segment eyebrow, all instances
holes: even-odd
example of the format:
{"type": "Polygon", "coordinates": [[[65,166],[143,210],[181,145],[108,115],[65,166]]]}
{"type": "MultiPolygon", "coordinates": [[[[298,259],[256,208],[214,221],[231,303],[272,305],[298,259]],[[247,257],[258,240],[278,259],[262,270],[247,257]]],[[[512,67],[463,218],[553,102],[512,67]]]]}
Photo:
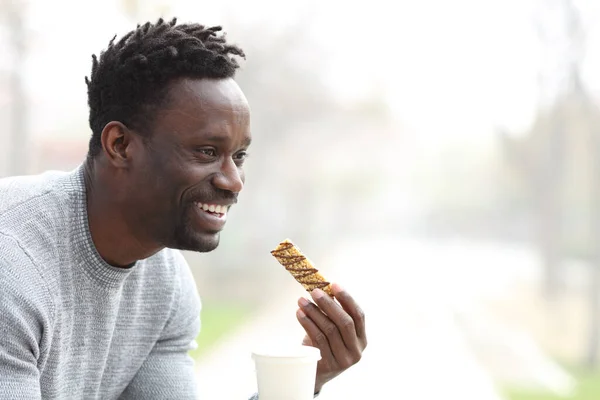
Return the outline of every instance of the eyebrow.
{"type": "MultiPolygon", "coordinates": [[[[226,137],[217,135],[213,135],[206,138],[205,140],[212,142],[221,143],[226,141],[229,139],[226,137]]],[[[246,138],[242,144],[243,147],[247,147],[251,145],[252,139],[250,138],[246,138]]]]}

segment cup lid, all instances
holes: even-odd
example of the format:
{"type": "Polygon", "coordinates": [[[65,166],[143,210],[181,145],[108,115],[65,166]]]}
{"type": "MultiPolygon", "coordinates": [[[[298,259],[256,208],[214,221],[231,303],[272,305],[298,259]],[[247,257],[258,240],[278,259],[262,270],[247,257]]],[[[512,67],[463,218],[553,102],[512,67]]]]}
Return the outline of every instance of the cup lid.
{"type": "Polygon", "coordinates": [[[320,349],[310,346],[298,345],[296,346],[263,346],[254,350],[251,355],[253,359],[259,358],[264,359],[296,359],[321,360],[320,349]]]}

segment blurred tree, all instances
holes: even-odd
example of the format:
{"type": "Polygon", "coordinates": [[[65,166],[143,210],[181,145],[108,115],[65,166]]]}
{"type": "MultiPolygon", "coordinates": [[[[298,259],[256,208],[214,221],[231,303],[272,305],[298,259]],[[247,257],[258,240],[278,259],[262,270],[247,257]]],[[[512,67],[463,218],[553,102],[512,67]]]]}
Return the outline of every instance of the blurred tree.
{"type": "Polygon", "coordinates": [[[593,128],[590,132],[590,144],[589,148],[592,155],[592,162],[590,185],[592,189],[591,196],[591,235],[589,243],[592,249],[593,258],[592,259],[593,264],[591,284],[589,289],[590,307],[590,326],[586,359],[588,367],[596,367],[598,364],[598,359],[600,332],[600,223],[600,132],[598,127],[600,126],[600,117],[597,117],[593,128]]]}
{"type": "Polygon", "coordinates": [[[545,267],[544,295],[554,300],[560,288],[561,277],[560,270],[561,258],[565,255],[582,257],[590,262],[591,279],[589,289],[589,327],[585,357],[586,365],[594,368],[598,362],[600,329],[600,205],[600,112],[585,87],[581,72],[584,58],[585,42],[585,31],[580,11],[572,0],[557,0],[543,5],[557,8],[562,22],[562,31],[559,38],[549,32],[557,27],[539,25],[540,37],[557,61],[558,68],[548,74],[553,83],[541,77],[541,98],[550,104],[541,108],[534,124],[527,136],[520,140],[511,139],[504,134],[505,149],[531,189],[533,209],[537,211],[540,250],[545,267]]]}
{"type": "Polygon", "coordinates": [[[554,0],[548,2],[544,2],[536,20],[536,28],[543,51],[549,54],[550,60],[542,61],[543,67],[539,73],[539,90],[541,107],[533,127],[525,139],[519,141],[503,135],[504,147],[512,163],[519,168],[526,180],[530,189],[532,205],[537,217],[537,240],[544,269],[543,293],[549,299],[555,298],[560,291],[561,279],[561,254],[564,238],[565,187],[566,151],[572,138],[569,116],[565,114],[565,103],[571,104],[588,101],[582,84],[580,71],[582,62],[584,34],[578,10],[571,0],[554,0]],[[556,11],[557,16],[548,10],[556,11]]]}
{"type": "Polygon", "coordinates": [[[7,28],[9,36],[9,52],[11,60],[9,97],[11,102],[10,115],[10,130],[9,141],[10,145],[8,171],[8,175],[17,175],[26,173],[29,167],[28,151],[29,133],[27,126],[28,106],[23,74],[27,50],[27,35],[24,23],[27,6],[26,1],[14,0],[0,0],[0,20],[7,28]]]}

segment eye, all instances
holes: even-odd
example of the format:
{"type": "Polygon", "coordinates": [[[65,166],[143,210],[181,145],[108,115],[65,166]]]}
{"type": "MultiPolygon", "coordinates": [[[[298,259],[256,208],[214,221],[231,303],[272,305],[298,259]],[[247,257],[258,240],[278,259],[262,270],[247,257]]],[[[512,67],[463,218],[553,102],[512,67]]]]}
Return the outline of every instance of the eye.
{"type": "Polygon", "coordinates": [[[214,160],[217,156],[217,152],[214,148],[208,147],[196,147],[195,151],[198,157],[202,160],[206,161],[210,161],[214,160]]]}
{"type": "Polygon", "coordinates": [[[237,153],[233,156],[234,159],[238,165],[243,163],[249,155],[246,151],[241,151],[237,153]]]}
{"type": "Polygon", "coordinates": [[[216,152],[214,149],[208,148],[201,148],[197,150],[200,153],[207,156],[212,157],[216,156],[216,152]]]}

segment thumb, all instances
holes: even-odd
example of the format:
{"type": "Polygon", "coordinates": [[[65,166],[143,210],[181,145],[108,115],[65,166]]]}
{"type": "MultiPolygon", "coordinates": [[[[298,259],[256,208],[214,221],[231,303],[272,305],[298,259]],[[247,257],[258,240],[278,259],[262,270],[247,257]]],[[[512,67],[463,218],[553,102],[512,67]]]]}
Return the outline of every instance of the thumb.
{"type": "Polygon", "coordinates": [[[312,341],[308,335],[306,335],[303,340],[302,343],[302,345],[309,346],[313,346],[312,341]]]}

